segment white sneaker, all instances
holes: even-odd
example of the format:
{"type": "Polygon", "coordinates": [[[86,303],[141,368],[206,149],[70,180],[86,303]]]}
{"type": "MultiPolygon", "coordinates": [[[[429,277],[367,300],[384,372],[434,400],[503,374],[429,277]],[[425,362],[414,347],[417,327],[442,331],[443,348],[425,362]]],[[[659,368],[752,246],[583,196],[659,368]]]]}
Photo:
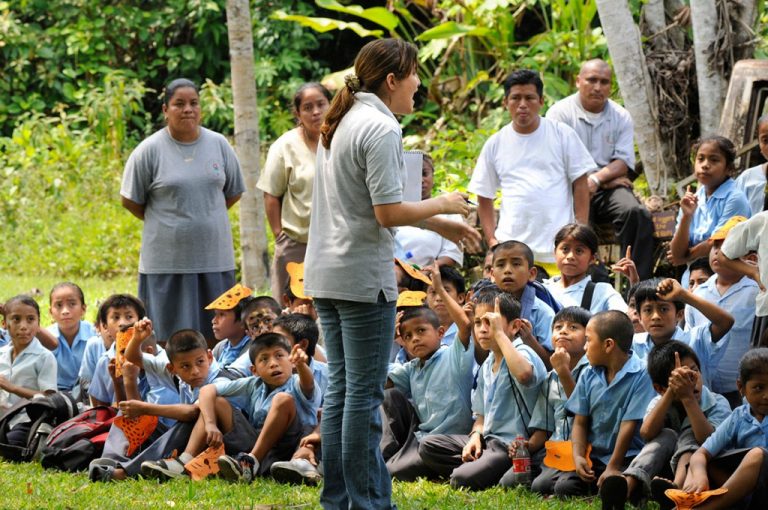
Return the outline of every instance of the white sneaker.
{"type": "Polygon", "coordinates": [[[141,472],[144,477],[165,480],[189,476],[186,471],[183,462],[177,458],[171,458],[157,461],[146,461],[141,464],[141,472]]]}
{"type": "Polygon", "coordinates": [[[322,480],[322,476],[316,467],[307,460],[299,458],[288,461],[282,461],[273,463],[270,469],[270,473],[275,480],[284,483],[313,485],[317,485],[322,480]]]}

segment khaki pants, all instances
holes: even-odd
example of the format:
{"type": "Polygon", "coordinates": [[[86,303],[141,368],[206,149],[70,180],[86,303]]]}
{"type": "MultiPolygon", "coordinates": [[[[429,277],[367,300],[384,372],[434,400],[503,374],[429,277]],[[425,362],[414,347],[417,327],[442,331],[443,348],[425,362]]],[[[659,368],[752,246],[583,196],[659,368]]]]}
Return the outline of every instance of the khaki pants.
{"type": "Polygon", "coordinates": [[[283,304],[282,297],[285,292],[285,287],[289,279],[286,269],[287,262],[295,262],[300,263],[304,261],[307,245],[293,240],[282,232],[275,240],[274,255],[271,274],[271,288],[272,296],[282,305],[283,304]]]}

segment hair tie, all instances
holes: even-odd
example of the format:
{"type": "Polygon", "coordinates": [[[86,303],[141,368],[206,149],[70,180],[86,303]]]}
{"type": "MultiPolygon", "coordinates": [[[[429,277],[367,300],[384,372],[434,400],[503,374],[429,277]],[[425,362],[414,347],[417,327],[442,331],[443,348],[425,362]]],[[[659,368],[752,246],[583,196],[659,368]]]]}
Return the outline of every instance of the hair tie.
{"type": "Polygon", "coordinates": [[[359,78],[354,74],[347,74],[344,78],[345,85],[350,91],[354,93],[360,91],[361,87],[359,78]]]}

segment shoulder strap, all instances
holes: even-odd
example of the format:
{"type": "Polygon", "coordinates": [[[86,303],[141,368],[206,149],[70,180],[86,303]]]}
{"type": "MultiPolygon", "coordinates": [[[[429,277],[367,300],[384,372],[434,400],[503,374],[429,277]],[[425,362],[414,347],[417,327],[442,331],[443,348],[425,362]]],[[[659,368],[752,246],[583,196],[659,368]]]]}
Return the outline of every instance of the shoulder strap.
{"type": "Polygon", "coordinates": [[[507,366],[506,371],[510,381],[510,385],[514,398],[519,410],[523,411],[522,416],[527,436],[530,438],[531,434],[529,427],[529,424],[532,416],[523,396],[519,390],[507,366]]]}
{"type": "Polygon", "coordinates": [[[596,285],[594,281],[589,281],[586,285],[582,298],[580,306],[586,310],[590,310],[591,305],[594,292],[596,285]]]}

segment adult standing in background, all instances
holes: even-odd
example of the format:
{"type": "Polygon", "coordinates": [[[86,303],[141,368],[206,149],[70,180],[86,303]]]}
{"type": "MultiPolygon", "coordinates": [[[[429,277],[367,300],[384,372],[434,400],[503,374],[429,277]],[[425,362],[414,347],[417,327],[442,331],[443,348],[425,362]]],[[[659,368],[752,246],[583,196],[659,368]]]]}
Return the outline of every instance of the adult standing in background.
{"type": "Polygon", "coordinates": [[[328,388],[324,400],[321,426],[324,475],[321,503],[325,509],[391,509],[391,479],[379,447],[381,432],[380,406],[394,337],[397,291],[393,260],[394,252],[393,227],[416,223],[436,230],[455,241],[465,241],[474,247],[480,239],[478,233],[463,223],[434,218],[437,214],[454,213],[467,214],[469,210],[464,195],[453,193],[417,202],[402,202],[405,176],[401,128],[394,115],[412,113],[414,96],[419,86],[417,48],[401,39],[378,39],[365,45],[355,58],[354,73],[345,78],[346,85],[334,97],[322,129],[312,201],[313,213],[305,262],[305,293],[313,297],[325,337],[329,372],[328,388]]]}
{"type": "Polygon", "coordinates": [[[632,182],[628,177],[628,171],[634,169],[635,163],[633,122],[629,112],[609,98],[612,72],[610,66],[602,59],[593,59],[583,63],[576,80],[578,92],[555,103],[547,112],[546,118],[562,122],[574,129],[598,166],[587,176],[590,195],[590,219],[594,225],[609,222],[614,225],[623,254],[630,245],[640,279],[650,278],[653,270],[653,224],[649,212],[637,199],[632,192],[632,182]]]}
{"type": "Polygon", "coordinates": [[[234,151],[224,136],[200,126],[201,111],[198,87],[189,80],[182,78],[171,81],[166,88],[162,109],[167,125],[140,143],[132,153],[126,163],[120,192],[123,206],[144,222],[139,265],[138,295],[144,302],[159,340],[164,341],[174,332],[185,327],[199,330],[209,341],[214,339],[211,326],[212,312],[204,310],[205,306],[234,285],[235,281],[234,247],[227,210],[238,201],[245,189],[239,163],[234,151]]]}
{"type": "Polygon", "coordinates": [[[332,96],[323,85],[313,82],[302,85],[295,94],[293,101],[294,113],[299,126],[282,135],[270,147],[265,165],[256,187],[263,191],[266,215],[275,239],[274,255],[271,274],[271,292],[275,300],[281,303],[288,277],[285,265],[290,262],[302,263],[305,256],[309,229],[312,192],[316,163],[316,156],[321,127],[332,96]]]}

